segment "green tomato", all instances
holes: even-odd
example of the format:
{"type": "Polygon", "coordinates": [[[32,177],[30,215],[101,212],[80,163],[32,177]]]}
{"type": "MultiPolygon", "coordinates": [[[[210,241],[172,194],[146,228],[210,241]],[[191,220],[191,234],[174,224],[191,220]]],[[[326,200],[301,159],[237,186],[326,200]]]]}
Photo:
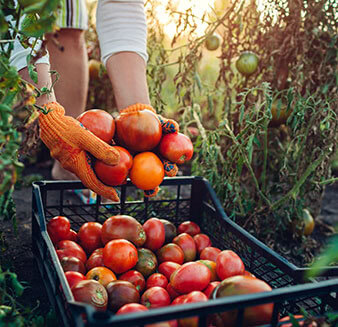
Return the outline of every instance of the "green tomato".
{"type": "Polygon", "coordinates": [[[220,45],[221,41],[221,37],[217,34],[214,34],[210,35],[206,38],[205,43],[206,48],[210,51],[213,51],[218,49],[220,45]]]}
{"type": "Polygon", "coordinates": [[[259,59],[257,55],[254,52],[250,51],[243,51],[239,57],[236,62],[236,67],[238,71],[242,74],[246,76],[249,76],[256,72],[256,71],[258,67],[259,59]]]}

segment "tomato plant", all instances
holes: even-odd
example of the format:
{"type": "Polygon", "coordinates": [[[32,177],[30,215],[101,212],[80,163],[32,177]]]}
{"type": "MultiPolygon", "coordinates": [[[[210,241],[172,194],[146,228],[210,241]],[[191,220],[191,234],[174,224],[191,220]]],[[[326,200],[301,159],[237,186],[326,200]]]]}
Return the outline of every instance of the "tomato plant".
{"type": "Polygon", "coordinates": [[[242,74],[246,76],[249,76],[256,72],[258,68],[259,60],[258,56],[253,52],[251,51],[245,51],[240,54],[240,55],[236,62],[236,67],[238,71],[242,74]]]}
{"type": "Polygon", "coordinates": [[[103,245],[101,239],[101,234],[102,226],[100,223],[96,222],[85,222],[80,228],[77,235],[78,239],[78,242],[87,253],[90,254],[95,250],[102,247],[103,245]]]}

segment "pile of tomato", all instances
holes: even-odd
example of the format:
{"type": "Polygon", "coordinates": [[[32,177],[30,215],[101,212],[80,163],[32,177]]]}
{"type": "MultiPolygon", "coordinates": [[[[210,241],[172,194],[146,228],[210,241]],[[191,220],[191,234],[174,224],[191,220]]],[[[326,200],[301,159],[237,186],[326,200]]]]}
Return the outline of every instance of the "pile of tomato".
{"type": "Polygon", "coordinates": [[[106,111],[99,109],[93,109],[86,111],[77,118],[82,125],[103,141],[114,146],[120,153],[120,160],[118,164],[114,166],[108,165],[100,160],[96,160],[93,167],[98,178],[105,184],[111,186],[115,186],[123,184],[126,180],[128,176],[134,185],[140,189],[147,191],[153,190],[157,188],[163,180],[165,173],[163,164],[163,160],[166,160],[173,164],[182,164],[190,160],[193,154],[193,145],[189,137],[184,134],[179,132],[164,134],[162,131],[162,125],[161,121],[157,115],[146,107],[145,109],[133,112],[121,113],[115,118],[106,111]]]}

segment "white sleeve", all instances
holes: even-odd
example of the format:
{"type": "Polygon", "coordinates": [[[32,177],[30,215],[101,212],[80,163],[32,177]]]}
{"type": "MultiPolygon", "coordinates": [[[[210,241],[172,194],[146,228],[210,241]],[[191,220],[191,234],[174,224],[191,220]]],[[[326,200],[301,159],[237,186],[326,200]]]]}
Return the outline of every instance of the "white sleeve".
{"type": "Polygon", "coordinates": [[[99,0],[98,3],[96,17],[96,26],[101,52],[101,60],[105,65],[108,58],[115,53],[127,51],[137,53],[147,62],[148,58],[147,51],[147,27],[143,0],[99,0]]]}

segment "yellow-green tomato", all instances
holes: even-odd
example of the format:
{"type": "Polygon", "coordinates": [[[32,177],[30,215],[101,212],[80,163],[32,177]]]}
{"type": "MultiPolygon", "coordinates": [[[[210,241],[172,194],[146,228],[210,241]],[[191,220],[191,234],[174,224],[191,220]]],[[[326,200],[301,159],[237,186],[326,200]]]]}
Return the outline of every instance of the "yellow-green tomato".
{"type": "Polygon", "coordinates": [[[220,45],[221,41],[221,37],[217,34],[214,34],[210,35],[206,38],[205,43],[206,48],[210,51],[213,51],[218,49],[220,45]]]}
{"type": "Polygon", "coordinates": [[[256,72],[258,68],[259,60],[258,56],[253,52],[251,51],[245,51],[240,54],[240,55],[236,62],[236,67],[238,71],[242,74],[246,76],[249,76],[256,72]]]}

